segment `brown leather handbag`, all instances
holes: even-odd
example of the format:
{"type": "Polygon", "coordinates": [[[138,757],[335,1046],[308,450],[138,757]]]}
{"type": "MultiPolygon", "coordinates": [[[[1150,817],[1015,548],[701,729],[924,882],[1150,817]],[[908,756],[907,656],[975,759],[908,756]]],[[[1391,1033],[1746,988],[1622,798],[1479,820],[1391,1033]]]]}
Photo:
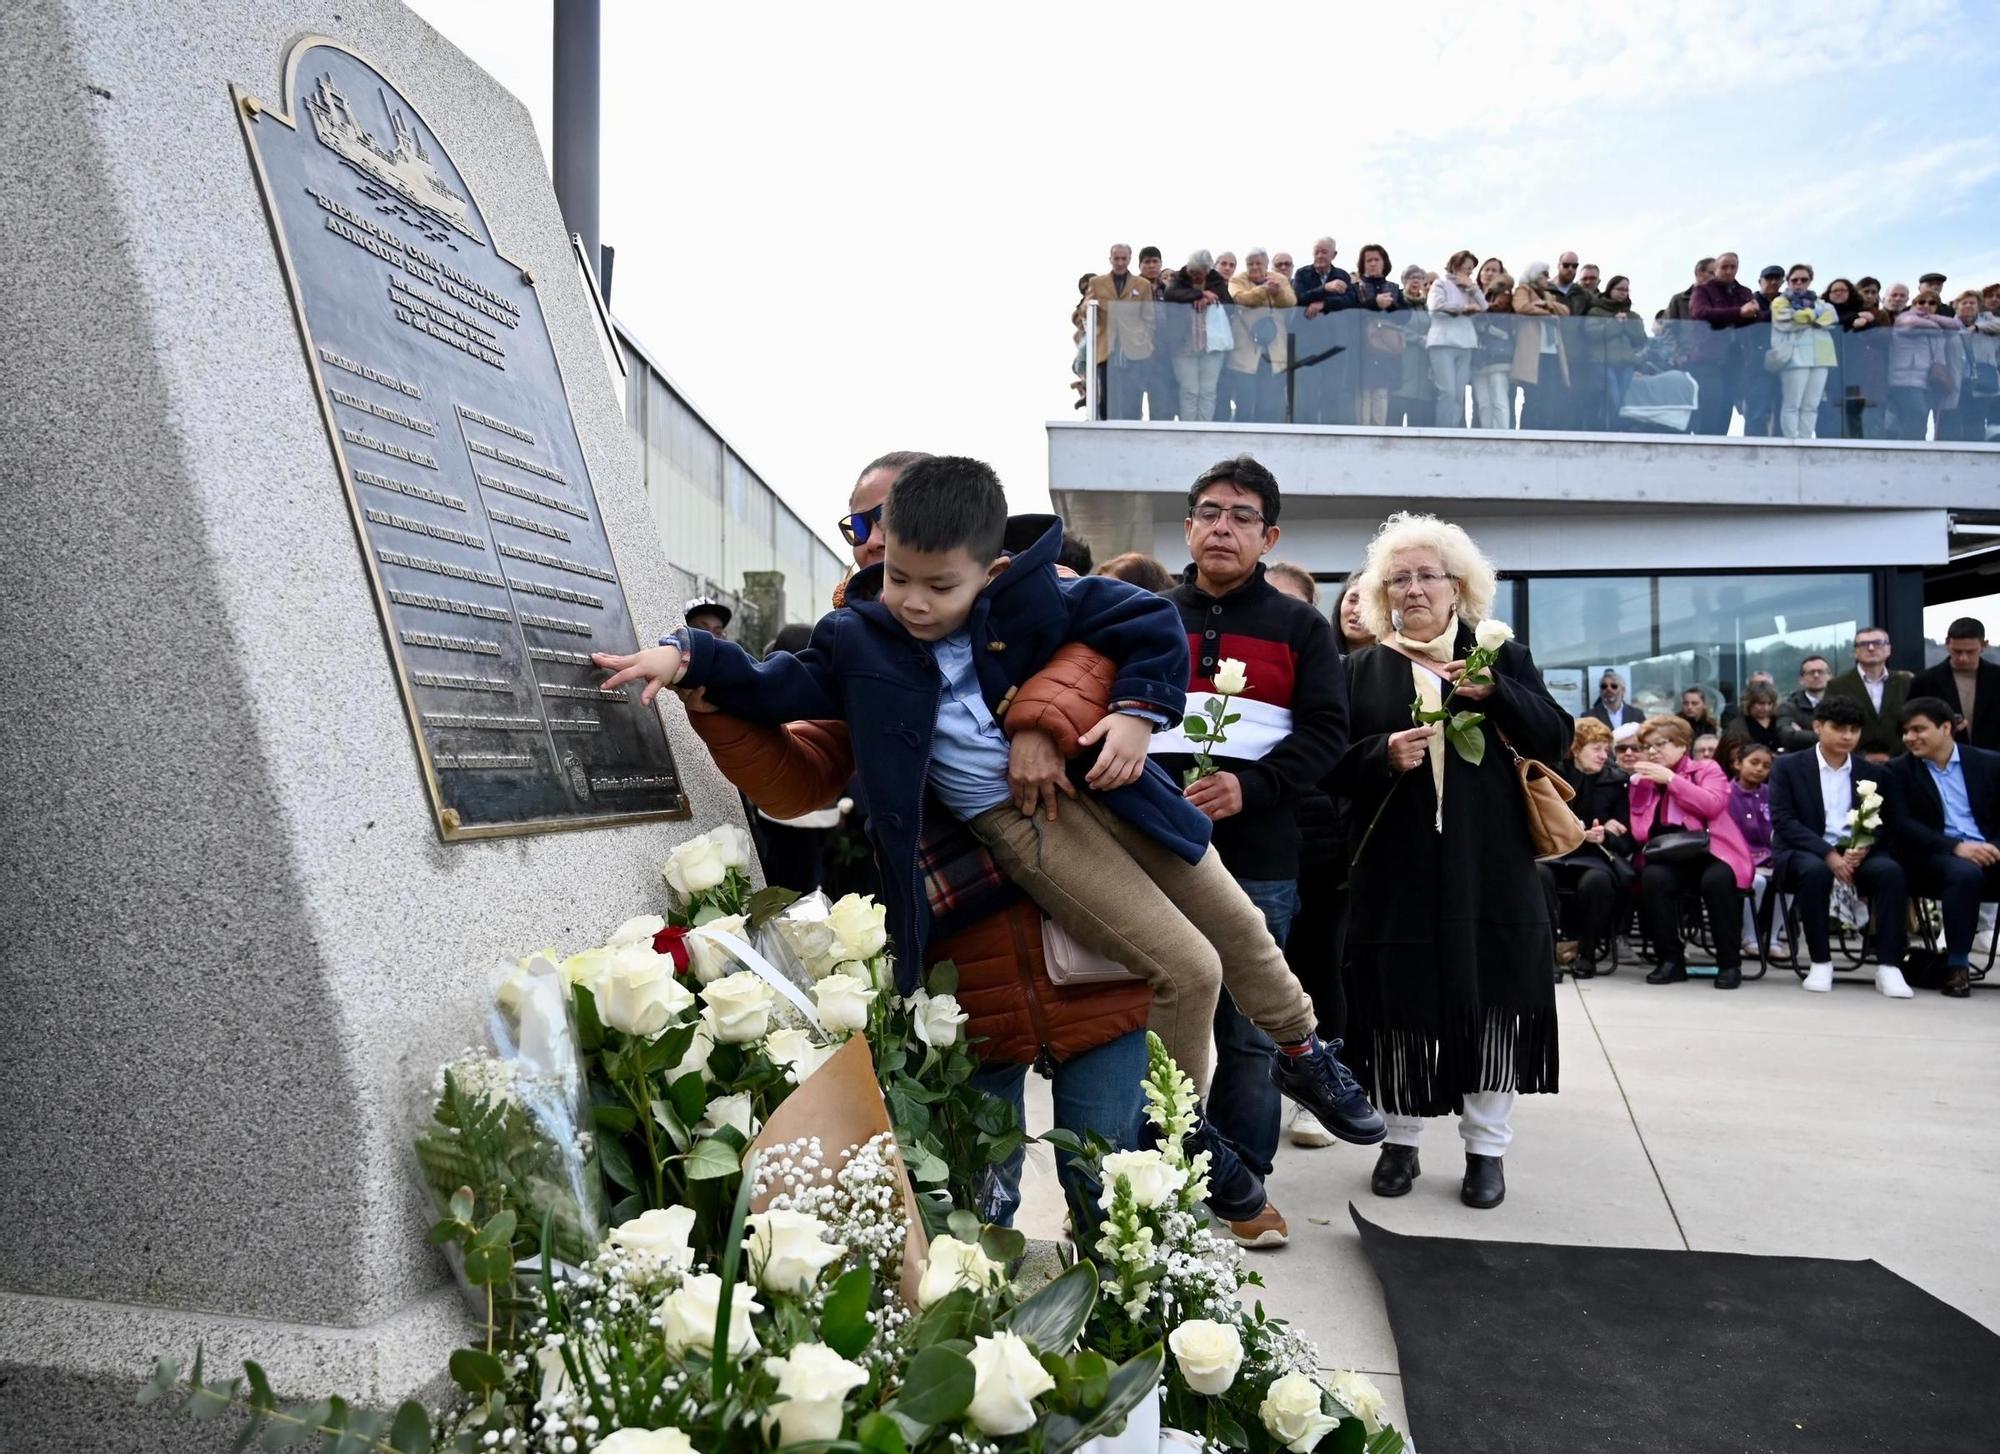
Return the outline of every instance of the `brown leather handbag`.
{"type": "Polygon", "coordinates": [[[1584,841],[1585,827],[1568,806],[1576,794],[1570,784],[1539,761],[1523,757],[1503,735],[1500,739],[1510,753],[1521,786],[1529,831],[1537,860],[1559,859],[1576,850],[1584,841]]]}

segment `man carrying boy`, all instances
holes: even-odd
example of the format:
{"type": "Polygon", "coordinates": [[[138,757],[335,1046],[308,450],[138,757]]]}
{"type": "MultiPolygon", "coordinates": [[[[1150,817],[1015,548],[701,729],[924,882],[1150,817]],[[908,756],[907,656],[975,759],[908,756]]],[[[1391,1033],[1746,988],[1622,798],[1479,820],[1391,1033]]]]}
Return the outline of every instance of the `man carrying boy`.
{"type": "Polygon", "coordinates": [[[1146,755],[1153,729],[1178,723],[1189,677],[1186,639],[1170,603],[1107,576],[1060,581],[1053,568],[1062,528],[1050,517],[1037,544],[1011,557],[1000,554],[1007,523],[1004,495],[991,468],[970,459],[939,458],[913,465],[888,500],[880,596],[824,617],[806,650],[758,663],[736,646],[684,628],[657,647],[629,656],[598,654],[612,686],[646,676],[648,702],[661,686],[704,687],[716,706],[750,720],[845,719],[870,808],[902,988],[913,988],[928,927],[928,903],[917,885],[916,854],[926,784],[984,842],[1010,878],[1083,944],[1134,971],[1154,990],[1152,1025],[1198,1087],[1209,1079],[1211,1021],[1224,982],[1243,1013],[1276,1042],[1281,1088],[1343,1139],[1372,1145],[1386,1128],[1342,1064],[1313,1036],[1314,1011],[1254,906],[1209,847],[1211,822],[1146,755]],[[1013,693],[1059,646],[1080,639],[1118,665],[1111,712],[1081,740],[1098,751],[1075,766],[1087,791],[1055,818],[1026,818],[1008,788],[1008,745],[998,723],[1013,693]]]}
{"type": "Polygon", "coordinates": [[[1850,885],[1861,897],[1872,901],[1877,955],[1876,988],[1888,998],[1910,998],[1912,993],[1899,967],[1907,945],[1905,878],[1895,858],[1866,846],[1854,846],[1849,821],[1864,783],[1881,783],[1881,770],[1856,755],[1863,728],[1862,708],[1851,699],[1828,692],[1814,711],[1815,750],[1782,755],[1771,773],[1773,890],[1794,896],[1811,960],[1804,990],[1829,992],[1835,983],[1830,950],[1830,906],[1835,881],[1850,885]]]}

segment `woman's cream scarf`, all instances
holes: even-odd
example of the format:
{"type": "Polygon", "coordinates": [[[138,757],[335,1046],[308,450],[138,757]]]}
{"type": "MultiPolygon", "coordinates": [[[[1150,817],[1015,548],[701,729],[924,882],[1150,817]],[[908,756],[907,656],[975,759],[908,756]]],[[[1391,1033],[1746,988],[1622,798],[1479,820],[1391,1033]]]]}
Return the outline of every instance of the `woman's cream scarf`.
{"type": "MultiPolygon", "coordinates": [[[[1412,640],[1399,630],[1392,630],[1384,643],[1408,656],[1426,658],[1442,665],[1456,659],[1454,651],[1459,624],[1454,611],[1438,636],[1428,641],[1412,640]]],[[[1441,834],[1444,791],[1446,737],[1440,723],[1426,746],[1437,806],[1434,828],[1441,834]]],[[[1440,710],[1446,694],[1446,685],[1442,678],[1416,661],[1412,661],[1411,668],[1416,690],[1425,711],[1440,710]]]]}

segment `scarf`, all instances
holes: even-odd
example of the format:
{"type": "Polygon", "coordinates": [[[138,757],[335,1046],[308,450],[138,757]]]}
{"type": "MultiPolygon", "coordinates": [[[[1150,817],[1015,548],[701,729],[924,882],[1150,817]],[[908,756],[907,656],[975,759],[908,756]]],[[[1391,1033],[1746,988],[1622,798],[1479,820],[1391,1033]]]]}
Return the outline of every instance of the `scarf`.
{"type": "MultiPolygon", "coordinates": [[[[1442,665],[1456,659],[1454,650],[1459,623],[1454,612],[1438,636],[1429,641],[1414,640],[1404,635],[1400,629],[1392,630],[1384,643],[1409,656],[1426,658],[1442,665]]],[[[1442,834],[1446,736],[1440,726],[1426,745],[1437,806],[1434,829],[1442,834]]],[[[1425,710],[1436,711],[1442,707],[1445,694],[1443,679],[1416,661],[1412,661],[1411,668],[1416,690],[1425,710]]]]}

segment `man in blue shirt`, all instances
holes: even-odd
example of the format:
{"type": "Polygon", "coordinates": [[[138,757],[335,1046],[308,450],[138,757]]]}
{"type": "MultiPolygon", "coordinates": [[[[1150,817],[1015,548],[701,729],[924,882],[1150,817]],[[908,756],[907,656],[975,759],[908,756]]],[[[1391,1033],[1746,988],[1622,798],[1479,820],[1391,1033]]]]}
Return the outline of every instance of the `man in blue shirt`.
{"type": "Polygon", "coordinates": [[[1959,744],[1952,737],[1953,708],[1940,697],[1919,697],[1907,703],[1901,711],[1902,740],[1908,752],[1884,768],[1885,815],[1894,854],[1902,863],[1913,892],[1941,899],[1947,963],[1946,996],[1969,998],[1971,947],[1981,902],[2000,900],[2000,752],[1959,744]]]}

